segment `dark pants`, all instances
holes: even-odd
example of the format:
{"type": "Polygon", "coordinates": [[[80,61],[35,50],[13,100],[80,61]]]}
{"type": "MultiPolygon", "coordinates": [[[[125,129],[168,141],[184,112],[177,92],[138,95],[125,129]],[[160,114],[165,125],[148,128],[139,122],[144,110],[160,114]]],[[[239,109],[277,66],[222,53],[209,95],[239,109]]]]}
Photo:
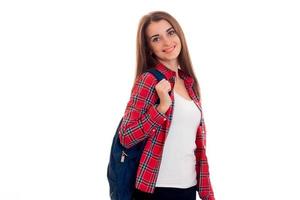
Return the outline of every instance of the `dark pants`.
{"type": "Polygon", "coordinates": [[[139,190],[135,189],[134,194],[134,200],[196,200],[196,186],[194,186],[189,188],[183,189],[179,188],[161,187],[156,187],[154,192],[153,194],[149,193],[146,193],[139,190]]]}

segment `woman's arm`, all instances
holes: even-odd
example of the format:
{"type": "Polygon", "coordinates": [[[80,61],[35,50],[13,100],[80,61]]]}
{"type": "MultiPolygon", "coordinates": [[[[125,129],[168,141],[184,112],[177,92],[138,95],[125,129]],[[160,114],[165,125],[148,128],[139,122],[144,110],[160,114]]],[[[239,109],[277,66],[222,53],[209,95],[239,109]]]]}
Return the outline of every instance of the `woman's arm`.
{"type": "Polygon", "coordinates": [[[204,120],[202,120],[200,125],[197,130],[197,137],[196,141],[197,145],[197,148],[195,152],[196,158],[196,163],[197,177],[198,185],[199,195],[202,200],[215,200],[214,195],[214,194],[210,180],[209,171],[209,167],[207,158],[206,153],[206,129],[205,125],[204,120]]]}
{"type": "Polygon", "coordinates": [[[157,106],[155,103],[159,96],[156,93],[155,86],[157,82],[156,78],[150,73],[142,73],[135,83],[132,89],[130,99],[127,105],[119,131],[119,136],[121,144],[125,147],[128,148],[149,137],[153,136],[161,125],[167,120],[167,117],[162,113],[157,110],[157,106]]]}

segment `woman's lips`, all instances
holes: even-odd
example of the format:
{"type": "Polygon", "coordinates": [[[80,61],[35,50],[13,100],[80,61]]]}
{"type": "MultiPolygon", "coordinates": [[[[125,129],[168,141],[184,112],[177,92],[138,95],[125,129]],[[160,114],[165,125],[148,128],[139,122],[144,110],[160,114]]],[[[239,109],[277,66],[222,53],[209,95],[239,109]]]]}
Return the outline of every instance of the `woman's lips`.
{"type": "Polygon", "coordinates": [[[168,53],[172,52],[175,48],[177,46],[173,46],[169,48],[163,50],[163,52],[168,53]]]}

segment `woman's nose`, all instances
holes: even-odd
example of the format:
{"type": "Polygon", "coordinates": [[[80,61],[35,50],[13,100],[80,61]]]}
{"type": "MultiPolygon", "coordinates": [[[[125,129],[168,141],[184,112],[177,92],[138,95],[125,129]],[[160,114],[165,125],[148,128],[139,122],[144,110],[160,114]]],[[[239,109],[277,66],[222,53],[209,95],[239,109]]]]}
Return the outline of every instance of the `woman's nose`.
{"type": "Polygon", "coordinates": [[[168,37],[164,37],[163,42],[164,40],[164,46],[169,46],[170,45],[172,40],[168,37]]]}

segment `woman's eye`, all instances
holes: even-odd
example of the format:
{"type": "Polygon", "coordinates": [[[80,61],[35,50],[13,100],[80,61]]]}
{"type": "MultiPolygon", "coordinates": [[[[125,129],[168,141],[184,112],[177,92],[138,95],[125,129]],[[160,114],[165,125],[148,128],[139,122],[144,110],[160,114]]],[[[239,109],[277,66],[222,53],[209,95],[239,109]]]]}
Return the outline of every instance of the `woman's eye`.
{"type": "Polygon", "coordinates": [[[176,34],[175,30],[172,30],[168,32],[170,34],[168,35],[172,35],[176,34]]]}
{"type": "Polygon", "coordinates": [[[153,37],[152,42],[156,42],[160,40],[159,39],[158,37],[155,38],[154,39],[153,37]]]}

